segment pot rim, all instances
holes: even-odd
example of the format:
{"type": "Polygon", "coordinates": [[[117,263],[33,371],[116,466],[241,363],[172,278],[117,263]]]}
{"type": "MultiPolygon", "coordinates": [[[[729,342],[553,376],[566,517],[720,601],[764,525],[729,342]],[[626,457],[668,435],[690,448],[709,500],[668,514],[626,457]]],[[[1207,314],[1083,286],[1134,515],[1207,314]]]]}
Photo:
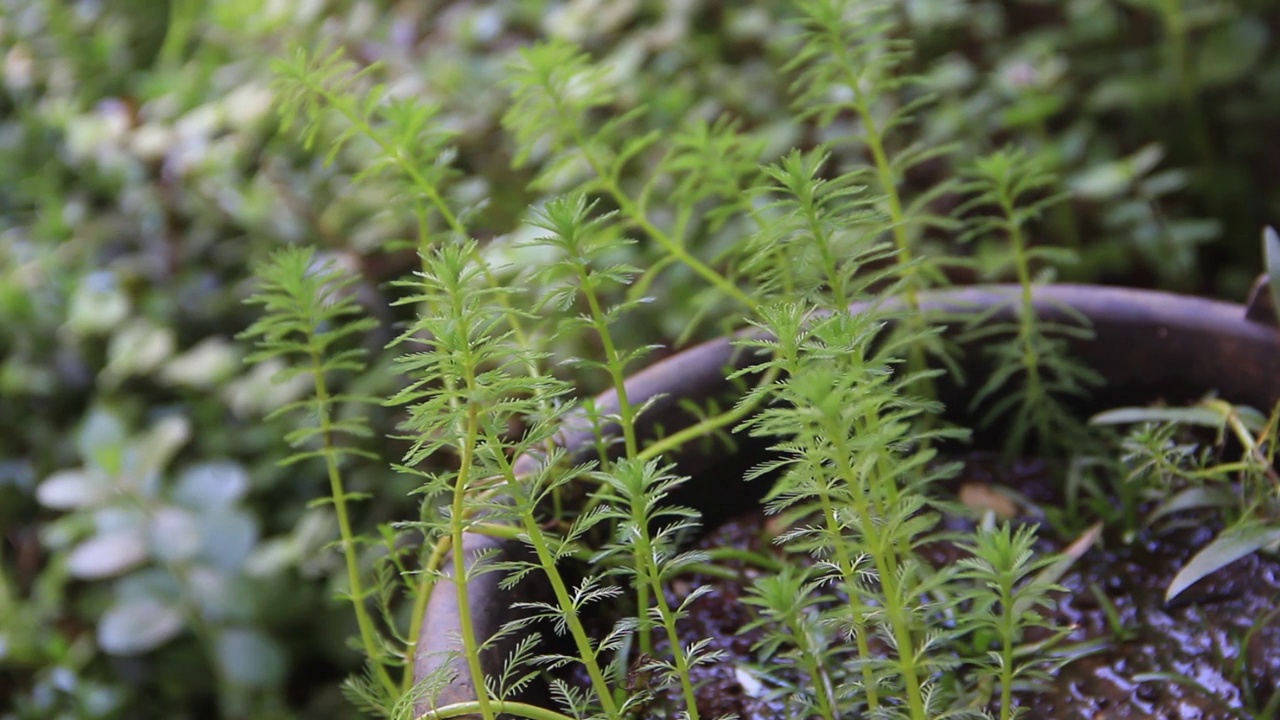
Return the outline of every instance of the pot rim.
{"type": "MultiPolygon", "coordinates": [[[[1059,284],[1033,287],[1033,303],[1039,321],[1074,322],[1082,316],[1092,324],[1093,340],[1067,337],[1072,355],[1102,375],[1108,405],[1192,400],[1214,392],[1225,400],[1269,409],[1280,402],[1280,328],[1245,305],[1166,292],[1097,285],[1059,284]]],[[[636,422],[641,434],[659,424],[669,433],[679,430],[679,401],[723,395],[731,386],[725,371],[746,368],[751,358],[737,342],[759,332],[748,329],[699,344],[651,364],[625,380],[631,404],[653,403],[636,422]]],[[[415,683],[447,664],[452,666],[455,679],[436,696],[435,706],[475,699],[475,691],[462,653],[455,590],[448,573],[434,585],[424,615],[418,647],[415,652],[415,683]]],[[[1015,320],[1021,285],[978,285],[921,293],[921,309],[951,320],[987,314],[989,323],[1015,320]]],[[[511,592],[500,589],[497,573],[482,573],[467,583],[476,637],[489,638],[512,616],[511,592]]],[[[581,415],[567,421],[556,439],[576,463],[595,457],[597,428],[581,415]]],[[[468,552],[493,551],[505,556],[518,551],[519,542],[468,533],[463,543],[468,552]]],[[[609,389],[594,398],[597,414],[617,412],[616,392],[609,389]]],[[[693,478],[708,459],[695,454],[681,459],[678,473],[693,478]]],[[[507,653],[499,646],[481,657],[486,674],[496,672],[507,653]]],[[[526,454],[516,460],[517,473],[532,471],[542,458],[526,454]]],[[[966,365],[981,361],[978,343],[965,351],[966,365]]],[[[964,331],[963,323],[951,321],[943,333],[956,336],[964,331]]],[[[849,308],[854,313],[869,307],[863,302],[849,308]]],[[[419,703],[418,714],[430,710],[429,704],[419,703]]],[[[602,428],[606,434],[617,433],[617,426],[602,428]]]]}

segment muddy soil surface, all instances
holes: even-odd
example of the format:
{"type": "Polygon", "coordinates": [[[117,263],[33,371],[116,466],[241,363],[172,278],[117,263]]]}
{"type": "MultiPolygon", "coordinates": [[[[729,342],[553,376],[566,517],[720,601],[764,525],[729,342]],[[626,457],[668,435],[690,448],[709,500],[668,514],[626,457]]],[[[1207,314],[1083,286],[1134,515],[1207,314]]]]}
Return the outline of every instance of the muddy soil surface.
{"type": "MultiPolygon", "coordinates": [[[[1018,694],[1016,701],[1028,710],[1024,717],[1042,719],[1196,718],[1203,720],[1234,720],[1251,717],[1246,707],[1262,707],[1280,685],[1280,558],[1255,553],[1203,579],[1168,606],[1162,600],[1169,581],[1196,551],[1212,538],[1215,528],[1197,524],[1172,532],[1143,537],[1128,546],[1113,538],[1089,551],[1061,581],[1067,589],[1051,615],[1059,626],[1076,626],[1067,642],[1105,639],[1104,649],[1061,668],[1047,692],[1018,694]],[[1122,631],[1118,636],[1113,628],[1117,618],[1122,631]]],[[[741,601],[749,584],[763,570],[738,563],[736,580],[695,575],[672,582],[667,595],[675,605],[693,588],[705,584],[714,589],[696,601],[681,628],[686,637],[712,638],[712,648],[725,653],[719,662],[695,669],[703,718],[735,714],[744,720],[774,720],[788,716],[782,702],[767,700],[744,670],[753,662],[752,647],[762,633],[741,630],[754,619],[752,608],[741,601]]],[[[1002,469],[993,461],[973,460],[957,483],[1009,483],[1036,502],[1049,502],[1055,492],[1034,476],[1045,473],[1032,462],[1002,469]]],[[[701,540],[701,548],[735,547],[770,551],[765,540],[767,517],[755,511],[724,524],[701,540]]],[[[674,689],[656,698],[655,716],[684,704],[674,689]]],[[[925,553],[932,563],[950,562],[959,554],[953,547],[936,547],[925,553]]],[[[1068,543],[1051,538],[1041,541],[1045,550],[1057,549],[1068,543]]],[[[946,522],[959,528],[968,521],[950,517],[946,522]]]]}

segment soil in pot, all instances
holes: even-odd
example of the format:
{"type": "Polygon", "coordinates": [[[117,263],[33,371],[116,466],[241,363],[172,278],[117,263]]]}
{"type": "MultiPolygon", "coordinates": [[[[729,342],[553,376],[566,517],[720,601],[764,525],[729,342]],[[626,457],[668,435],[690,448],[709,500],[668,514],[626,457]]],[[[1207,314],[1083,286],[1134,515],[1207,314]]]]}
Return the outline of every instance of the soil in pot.
{"type": "MultiPolygon", "coordinates": [[[[1068,591],[1057,596],[1057,608],[1050,613],[1058,626],[1075,626],[1066,643],[1098,642],[1100,649],[1063,667],[1045,691],[1018,693],[1016,700],[1030,718],[1199,718],[1205,720],[1234,720],[1250,716],[1248,706],[1263,707],[1280,684],[1280,558],[1255,553],[1215,572],[1166,606],[1163,595],[1170,581],[1194,553],[1211,539],[1217,528],[1200,524],[1177,531],[1145,534],[1128,545],[1112,539],[1089,551],[1060,581],[1068,591]]],[[[699,712],[704,718],[735,714],[744,720],[773,720],[787,716],[783,702],[770,699],[749,670],[757,659],[751,647],[764,636],[761,629],[742,631],[756,617],[743,599],[753,578],[766,571],[737,560],[725,564],[738,573],[735,579],[692,574],[668,585],[668,600],[677,605],[692,588],[709,584],[714,590],[695,601],[680,628],[686,637],[710,638],[714,649],[724,652],[718,663],[694,668],[699,689],[699,712]]],[[[1062,502],[1056,485],[1041,462],[1027,461],[1007,465],[988,455],[976,454],[966,458],[966,468],[956,482],[979,486],[1006,484],[1041,506],[1062,502]]],[[[731,547],[783,556],[767,542],[769,518],[759,510],[737,516],[703,537],[697,545],[703,549],[731,547]]],[[[658,690],[650,715],[666,717],[684,704],[677,688],[658,690]]],[[[960,551],[949,545],[934,545],[924,553],[931,563],[953,563],[960,551]]],[[[1041,528],[1041,552],[1061,550],[1072,539],[1055,537],[1047,526],[1041,528]]],[[[955,531],[973,527],[971,519],[950,516],[945,522],[955,531]]]]}

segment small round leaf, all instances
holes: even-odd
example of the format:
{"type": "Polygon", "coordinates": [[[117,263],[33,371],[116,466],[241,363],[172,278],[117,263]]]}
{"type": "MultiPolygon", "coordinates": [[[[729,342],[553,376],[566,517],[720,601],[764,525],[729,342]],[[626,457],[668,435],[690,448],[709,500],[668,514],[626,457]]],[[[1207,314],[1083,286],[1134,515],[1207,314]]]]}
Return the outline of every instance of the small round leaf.
{"type": "Polygon", "coordinates": [[[216,509],[229,507],[244,496],[249,486],[249,477],[247,471],[240,465],[229,461],[205,462],[193,466],[181,474],[172,496],[175,501],[189,508],[200,510],[216,509]]]}
{"type": "Polygon", "coordinates": [[[215,510],[200,516],[203,539],[203,556],[213,565],[226,571],[239,571],[252,552],[258,541],[258,527],[254,517],[244,512],[227,509],[215,510]]]}
{"type": "Polygon", "coordinates": [[[102,374],[103,379],[110,383],[117,383],[130,376],[145,375],[151,373],[173,354],[176,346],[176,337],[171,329],[140,319],[128,324],[116,331],[108,347],[108,363],[102,374]]]}
{"type": "Polygon", "coordinates": [[[116,576],[141,564],[147,559],[147,544],[144,534],[135,530],[122,530],[109,533],[96,535],[78,545],[70,553],[67,560],[68,569],[74,577],[86,579],[98,579],[116,576]]]}
{"type": "Polygon", "coordinates": [[[217,387],[219,383],[232,375],[239,368],[239,359],[233,346],[223,338],[211,337],[196,345],[186,352],[170,360],[160,371],[160,378],[167,384],[206,389],[217,387]]]}
{"type": "Polygon", "coordinates": [[[106,332],[112,330],[128,317],[131,305],[128,297],[113,273],[106,271],[99,271],[84,276],[72,296],[68,313],[67,325],[75,334],[85,335],[106,332]]]}
{"type": "Polygon", "coordinates": [[[59,510],[71,510],[83,507],[97,506],[113,495],[113,489],[108,480],[100,474],[87,469],[62,470],[49,476],[37,487],[36,494],[37,500],[46,507],[59,510]]]}
{"type": "Polygon", "coordinates": [[[150,528],[152,551],[158,559],[175,562],[183,562],[192,558],[199,552],[202,542],[201,528],[197,518],[189,511],[174,507],[162,507],[153,516],[150,528]]]}
{"type": "Polygon", "coordinates": [[[98,643],[103,650],[113,655],[136,655],[155,649],[177,636],[184,628],[184,619],[177,609],[154,598],[144,597],[116,603],[104,613],[98,627],[98,643]]]}
{"type": "Polygon", "coordinates": [[[277,644],[263,634],[247,629],[228,629],[220,634],[217,641],[217,656],[227,680],[236,684],[259,687],[277,684],[284,675],[285,663],[283,654],[277,644]]]}

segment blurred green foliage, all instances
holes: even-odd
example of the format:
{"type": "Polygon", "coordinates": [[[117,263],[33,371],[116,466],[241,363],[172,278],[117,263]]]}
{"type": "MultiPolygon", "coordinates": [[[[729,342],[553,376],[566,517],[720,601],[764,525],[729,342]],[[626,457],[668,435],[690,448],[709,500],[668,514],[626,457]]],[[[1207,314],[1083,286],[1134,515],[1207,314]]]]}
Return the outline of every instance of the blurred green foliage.
{"type": "MultiPolygon", "coordinates": [[[[610,117],[647,104],[627,133],[679,134],[688,153],[675,161],[707,193],[733,194],[716,184],[716,163],[755,163],[850,132],[849,116],[797,125],[787,111],[785,2],[566,0],[427,3],[386,0],[0,0],[0,718],[229,717],[349,717],[336,683],[356,666],[350,612],[331,598],[345,583],[339,556],[323,549],[338,533],[328,510],[307,503],[325,492],[314,467],[276,468],[289,421],[263,419],[304,392],[297,384],[274,384],[271,365],[247,368],[232,338],[252,321],[243,303],[251,270],[273,248],[305,241],[360,279],[353,292],[383,326],[368,345],[379,348],[403,318],[385,281],[413,270],[417,260],[394,243],[419,231],[396,182],[363,176],[370,152],[361,139],[338,145],[342,118],[316,130],[312,146],[280,130],[272,62],[299,47],[343,48],[390,96],[421,99],[437,109],[436,125],[452,132],[450,205],[469,208],[468,226],[493,259],[531,266],[525,211],[540,194],[577,185],[585,168],[546,144],[514,164],[516,144],[501,126],[511,102],[502,82],[513,53],[541,36],[571,39],[609,67],[610,117]],[[697,123],[734,117],[743,142],[723,147],[701,143],[697,123]]],[[[1081,259],[1069,279],[1156,286],[1239,299],[1258,270],[1256,233],[1280,211],[1280,55],[1272,39],[1280,23],[1280,1],[1259,0],[905,0],[895,31],[916,41],[911,71],[924,74],[936,101],[919,114],[910,139],[957,147],[950,158],[920,164],[904,178],[916,195],[955,175],[955,168],[1010,141],[1030,149],[1063,180],[1064,201],[1047,210],[1044,242],[1070,247],[1081,259]]],[[[615,331],[629,347],[719,333],[702,285],[678,267],[646,281],[657,298],[615,331]]],[[[352,463],[353,491],[374,492],[355,519],[362,529],[415,515],[410,482],[380,462],[352,463]]],[[[970,255],[979,262],[959,281],[1007,276],[1006,251],[997,245],[961,247],[945,231],[925,229],[921,238],[938,252],[970,255]]],[[[701,258],[715,258],[743,229],[709,217],[691,235],[701,258]]],[[[640,152],[618,181],[638,188],[661,158],[640,152]]],[[[370,421],[384,437],[395,421],[389,410],[374,409],[370,421]]],[[[630,247],[642,268],[660,253],[642,243],[630,247]]],[[[584,393],[599,389],[606,378],[572,375],[584,393]]]]}

